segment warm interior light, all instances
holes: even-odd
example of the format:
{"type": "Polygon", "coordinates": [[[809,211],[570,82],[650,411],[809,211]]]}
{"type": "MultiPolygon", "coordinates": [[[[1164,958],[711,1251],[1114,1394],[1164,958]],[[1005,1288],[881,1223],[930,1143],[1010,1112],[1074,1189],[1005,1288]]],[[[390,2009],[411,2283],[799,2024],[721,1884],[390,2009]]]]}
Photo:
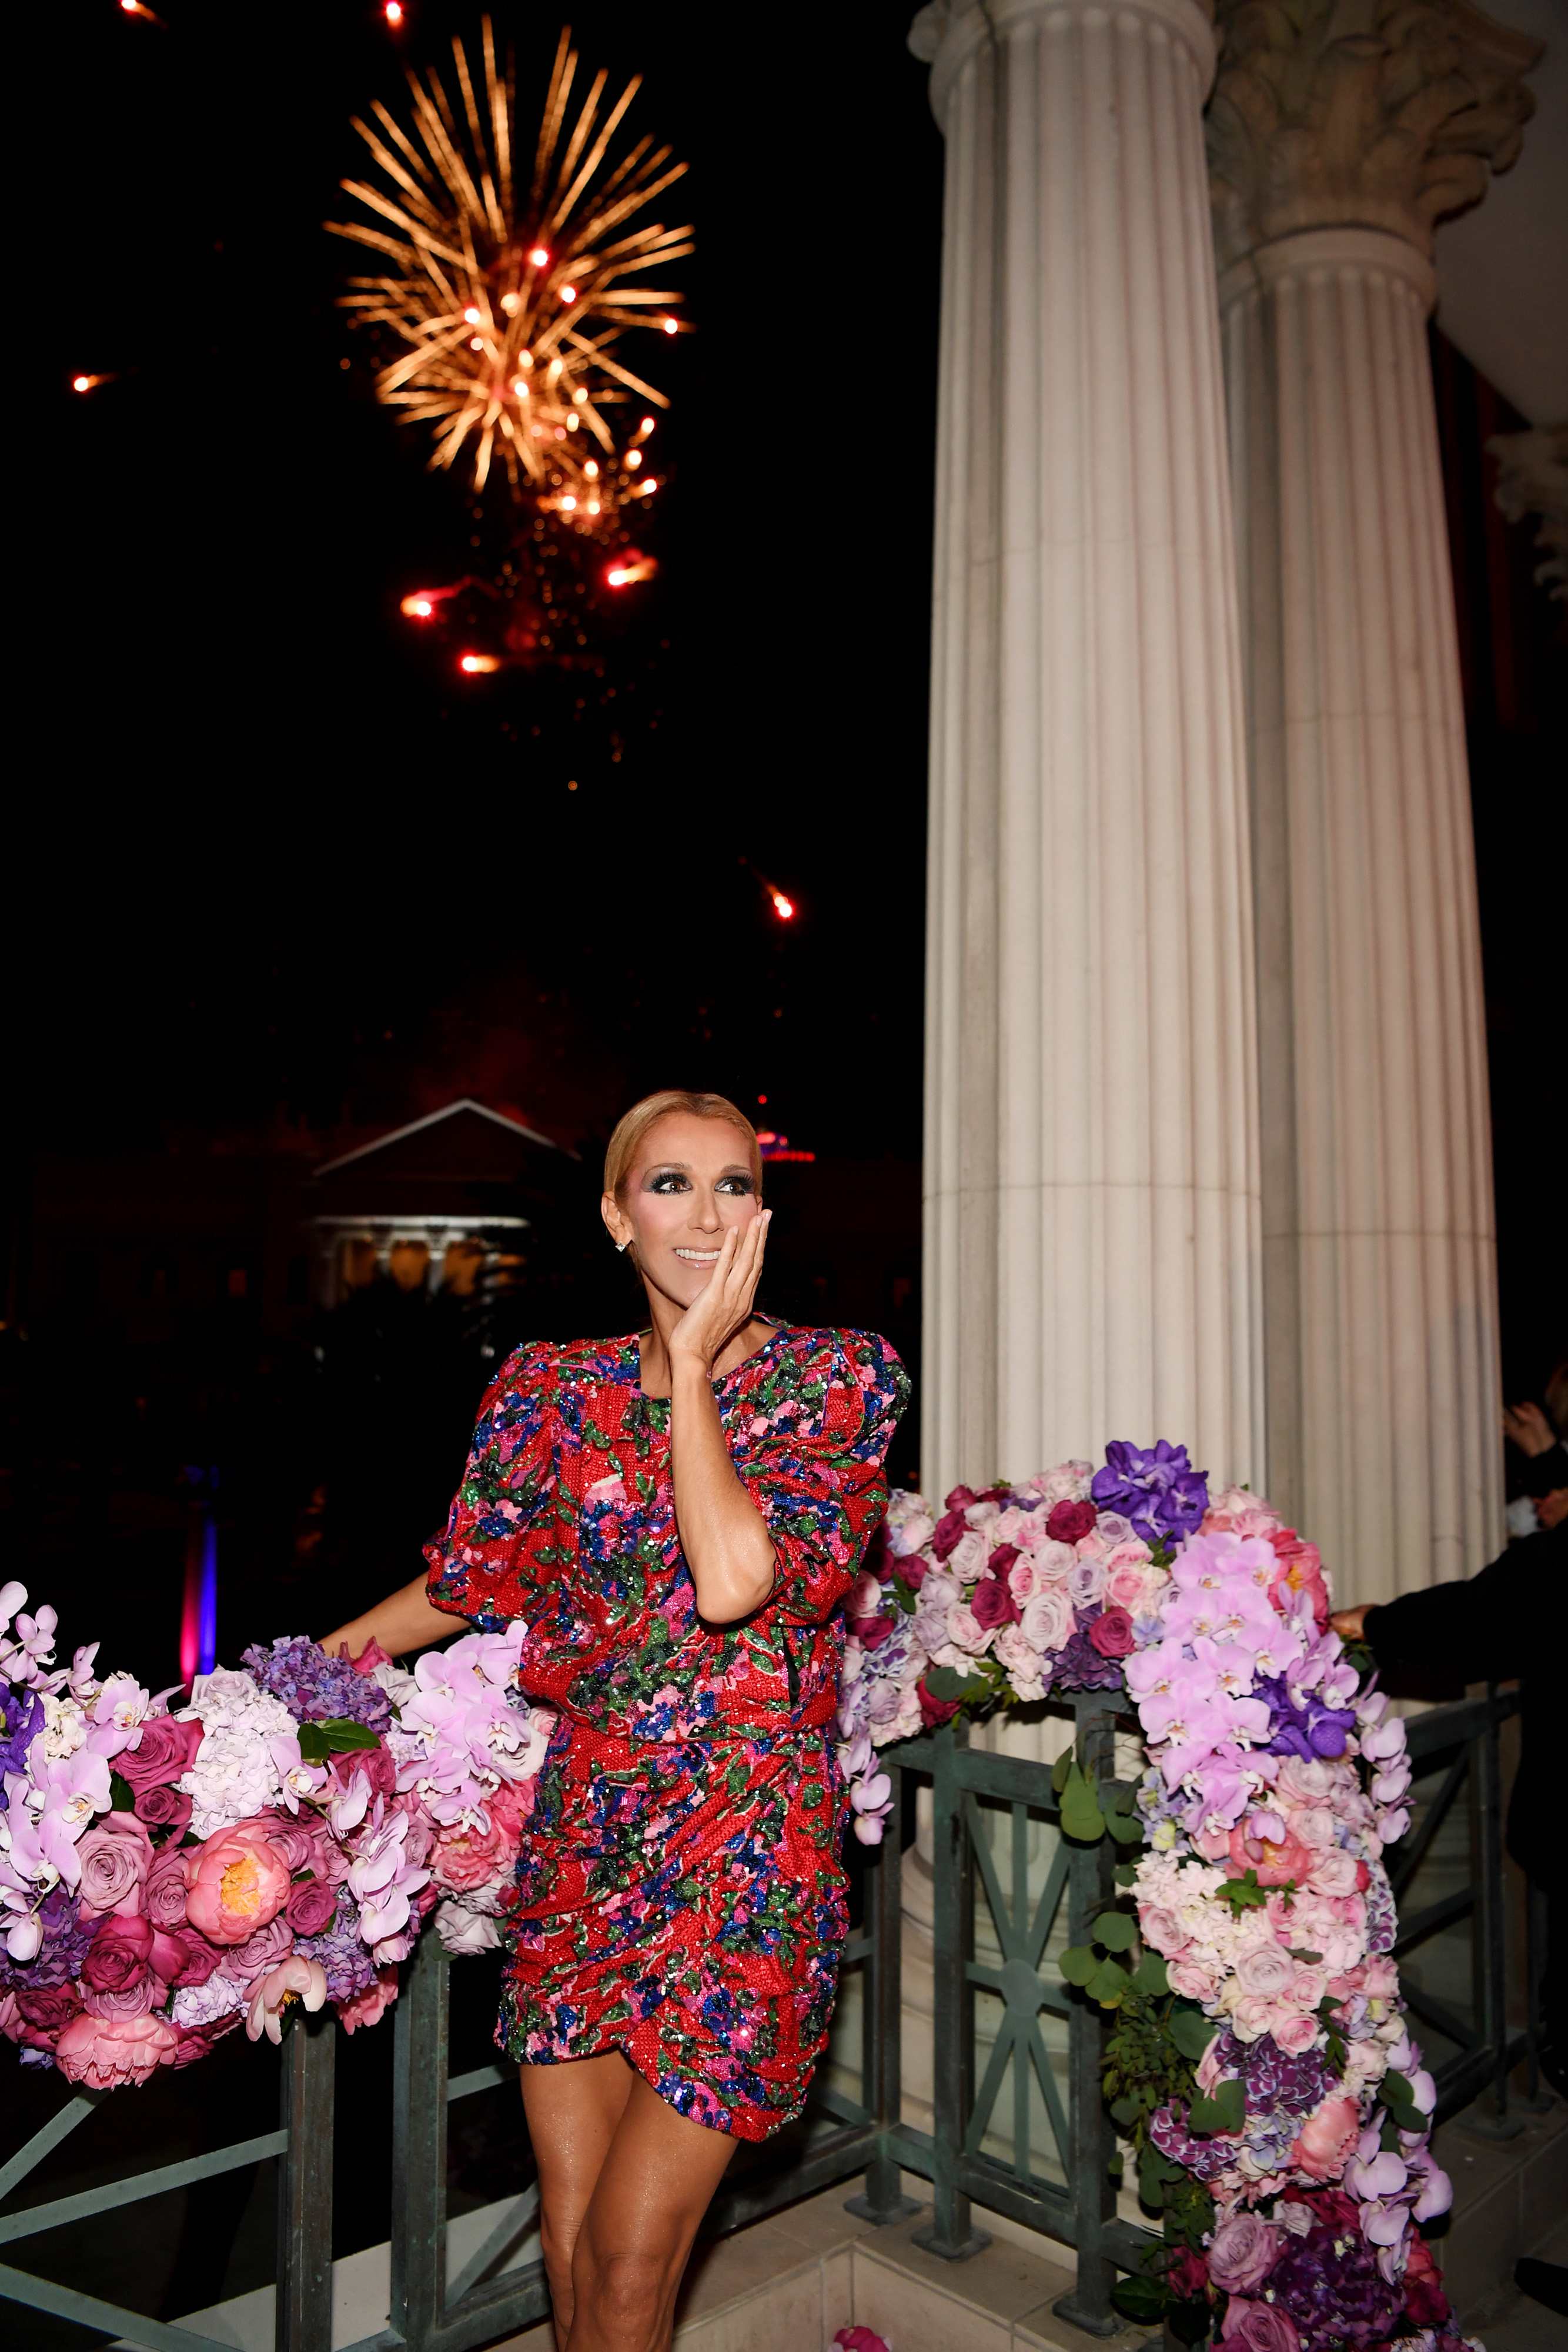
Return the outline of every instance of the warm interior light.
{"type": "Polygon", "coordinates": [[[462,671],[470,675],[486,674],[495,672],[500,666],[498,659],[492,656],[469,653],[460,656],[459,667],[462,671]]]}
{"type": "Polygon", "coordinates": [[[642,451],[632,448],[626,453],[625,461],[628,467],[635,469],[641,466],[643,462],[642,451]]]}
{"type": "Polygon", "coordinates": [[[541,247],[536,247],[529,252],[528,258],[530,264],[537,268],[541,268],[549,265],[549,256],[547,250],[541,247]]]}

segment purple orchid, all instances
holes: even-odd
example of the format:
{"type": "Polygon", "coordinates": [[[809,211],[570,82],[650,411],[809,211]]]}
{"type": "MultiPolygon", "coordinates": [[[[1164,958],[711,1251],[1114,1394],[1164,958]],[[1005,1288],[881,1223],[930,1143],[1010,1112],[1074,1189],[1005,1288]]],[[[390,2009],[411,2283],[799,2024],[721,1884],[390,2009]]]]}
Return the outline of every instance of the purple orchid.
{"type": "Polygon", "coordinates": [[[361,1937],[373,1948],[403,1931],[411,1922],[412,1898],[430,1881],[431,1870],[412,1865],[405,1849],[411,1823],[407,1814],[400,1811],[386,1814],[379,1798],[371,1828],[361,1841],[347,1877],[348,1887],[360,1907],[361,1937]]]}
{"type": "Polygon", "coordinates": [[[1138,1535],[1151,1544],[1178,1540],[1197,1531],[1208,1505],[1207,1473],[1193,1470],[1186,1447],[1161,1441],[1146,1451],[1126,1441],[1112,1441],[1106,1447],[1106,1465],[1093,1475],[1090,1492],[1097,1507],[1124,1514],[1138,1535]]]}

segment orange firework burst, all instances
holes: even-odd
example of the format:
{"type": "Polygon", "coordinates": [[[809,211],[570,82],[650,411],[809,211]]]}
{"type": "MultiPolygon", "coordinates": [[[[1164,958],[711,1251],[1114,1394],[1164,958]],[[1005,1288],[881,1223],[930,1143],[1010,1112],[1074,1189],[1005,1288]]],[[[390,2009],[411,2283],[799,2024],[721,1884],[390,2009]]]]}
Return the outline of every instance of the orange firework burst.
{"type": "Polygon", "coordinates": [[[378,397],[436,430],[433,467],[448,468],[471,446],[475,488],[483,488],[498,456],[517,493],[589,534],[607,530],[622,504],[655,487],[639,474],[646,404],[667,408],[667,398],[612,354],[627,329],[679,330],[674,294],[636,283],[641,274],[692,251],[690,228],[629,225],[686,169],[645,136],[616,163],[609,150],[641,81],[637,77],[601,116],[607,75],[597,74],[569,132],[566,124],[579,57],[561,32],[528,187],[514,187],[515,94],[512,59],[498,76],[490,19],[482,20],[483,105],[461,41],[453,42],[461,118],[434,70],[408,76],[413,100],[413,139],[378,102],[375,125],[354,121],[390,187],[347,180],[342,186],[385,226],[328,222],[327,228],[389,257],[390,274],[353,279],[342,302],[366,324],[390,329],[404,347],[377,376],[378,397]],[[616,434],[620,413],[632,403],[642,421],[634,432],[616,434]]]}

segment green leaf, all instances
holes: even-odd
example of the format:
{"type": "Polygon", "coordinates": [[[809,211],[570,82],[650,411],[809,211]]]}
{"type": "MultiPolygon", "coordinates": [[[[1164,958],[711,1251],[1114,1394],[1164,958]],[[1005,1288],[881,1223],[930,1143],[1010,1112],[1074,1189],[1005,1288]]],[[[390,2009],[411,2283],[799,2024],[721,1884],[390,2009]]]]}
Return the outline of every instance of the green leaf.
{"type": "Polygon", "coordinates": [[[1178,2341],[1189,2347],[1200,2344],[1209,2334],[1214,2324],[1213,2314],[1206,2301],[1172,2302],[1168,2305],[1166,2314],[1166,2324],[1178,2341]]]}
{"type": "Polygon", "coordinates": [[[1090,1947],[1071,1947],[1062,1952],[1059,1963],[1061,1973],[1067,1981],[1079,1986],[1086,1986],[1100,1966],[1099,1958],[1090,1947]]]}
{"type": "Polygon", "coordinates": [[[1088,1996],[1104,2008],[1118,2007],[1129,1989],[1130,1976],[1125,1968],[1113,1958],[1107,1958],[1101,1962],[1084,1988],[1088,1996]]]}
{"type": "Polygon", "coordinates": [[[1060,1798],[1070,1772],[1073,1768],[1075,1760],[1071,1748],[1067,1748],[1056,1760],[1053,1766],[1051,1778],[1053,1792],[1060,1798]]]}
{"type": "Polygon", "coordinates": [[[1218,1891],[1219,1898],[1229,1903],[1235,1915],[1239,1916],[1244,1909],[1265,1906],[1270,1892],[1291,1893],[1294,1891],[1293,1882],[1278,1889],[1266,1889],[1260,1885],[1255,1869],[1249,1868],[1242,1876],[1230,1880],[1218,1891]]]}
{"type": "Polygon", "coordinates": [[[1120,1887],[1131,1887],[1135,1882],[1135,1866],[1130,1863],[1124,1862],[1116,1864],[1113,1873],[1114,1881],[1120,1887]]]}
{"type": "Polygon", "coordinates": [[[1380,2094],[1384,2105],[1404,2131],[1424,2130],[1429,2120],[1427,2112],[1416,2104],[1408,2077],[1392,2069],[1384,2074],[1380,2087],[1380,2094]]]}
{"type": "Polygon", "coordinates": [[[1195,2004],[1179,2001],[1166,2023],[1166,2031],[1181,2054],[1196,2063],[1201,2059],[1217,2030],[1215,2023],[1195,2004]]]}
{"type": "Polygon", "coordinates": [[[961,1697],[967,1677],[952,1668],[944,1666],[929,1668],[925,1677],[925,1686],[931,1696],[944,1703],[956,1701],[961,1697]]]}
{"type": "Polygon", "coordinates": [[[1119,2149],[1113,2151],[1108,2160],[1107,2170],[1109,2177],[1119,2183],[1124,2175],[1124,2164],[1123,2153],[1119,2149]]]}
{"type": "Polygon", "coordinates": [[[1131,1981],[1134,1989],[1145,1998],[1154,1999],[1168,1994],[1170,1989],[1167,1967],[1164,1957],[1145,1947],[1131,1981]]]}
{"type": "Polygon", "coordinates": [[[328,1718],[318,1727],[328,1738],[333,1749],[340,1751],[374,1749],[381,1744],[377,1734],[366,1726],[346,1718],[328,1718]]]}
{"type": "Polygon", "coordinates": [[[1198,2095],[1192,2100],[1188,2118],[1189,2128],[1195,2135],[1207,2136],[1220,2132],[1234,2133],[1240,2130],[1245,2116],[1244,2088],[1239,2080],[1227,2080],[1218,2084],[1212,2098],[1198,2095]]]}
{"type": "Polygon", "coordinates": [[[1289,1956],[1300,1962],[1308,1965],[1315,1965],[1322,1960],[1322,1953],[1308,1949],[1292,1948],[1289,1956]]]}
{"type": "Polygon", "coordinates": [[[1145,1835],[1145,1825],[1140,1816],[1111,1811],[1105,1818],[1112,1835],[1119,1843],[1130,1845],[1143,1843],[1145,1835]]]}
{"type": "Polygon", "coordinates": [[[1134,1940],[1135,1922],[1126,1915],[1113,1910],[1100,1914],[1093,1923],[1092,1931],[1094,1939],[1105,1951],[1121,1952],[1127,1950],[1134,1940]]]}
{"type": "Polygon", "coordinates": [[[1139,2101],[1128,2096],[1123,2096],[1113,2101],[1109,2108],[1113,2120],[1124,2126],[1131,2126],[1137,2119],[1142,2111],[1139,2101]]]}
{"type": "Polygon", "coordinates": [[[325,1763],[332,1751],[323,1725],[307,1722],[299,1727],[298,1738],[301,1758],[306,1764],[318,1765],[325,1763]]]}
{"type": "Polygon", "coordinates": [[[1176,2177],[1176,2168],[1151,2142],[1147,2142],[1140,2152],[1138,2161],[1138,2189],[1141,2201],[1157,2211],[1163,2204],[1163,2185],[1176,2177]]]}
{"type": "Polygon", "coordinates": [[[110,1769],[110,1780],[111,1810],[117,1811],[134,1811],[135,1806],[134,1793],[130,1785],[119,1773],[110,1769]]]}
{"type": "Polygon", "coordinates": [[[1134,2275],[1121,2279],[1111,2288],[1110,2298],[1113,2306],[1125,2317],[1143,2324],[1152,2324],[1164,2318],[1169,2300],[1168,2292],[1162,2284],[1145,2277],[1134,2275]]]}
{"type": "Polygon", "coordinates": [[[1095,1843],[1104,1832],[1104,1821],[1093,1790],[1074,1761],[1071,1765],[1061,1795],[1061,1816],[1062,1832],[1067,1835],[1082,1843],[1095,1843]]]}

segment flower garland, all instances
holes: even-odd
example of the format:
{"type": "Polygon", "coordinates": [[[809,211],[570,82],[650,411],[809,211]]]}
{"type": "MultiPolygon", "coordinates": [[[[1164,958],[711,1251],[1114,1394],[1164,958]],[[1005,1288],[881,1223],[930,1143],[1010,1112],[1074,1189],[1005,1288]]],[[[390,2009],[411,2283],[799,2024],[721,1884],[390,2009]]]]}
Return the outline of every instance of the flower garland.
{"type": "Polygon", "coordinates": [[[193,2063],[235,2026],[279,2041],[283,2012],[296,1999],[309,2011],[330,2003],[348,2032],[377,2021],[397,1993],[397,1970],[431,1913],[448,1949],[468,1953],[493,1944],[554,1715],[517,1702],[513,1682],[524,1626],[464,1637],[403,1673],[374,1643],[351,1664],[298,1637],[246,1652],[245,1668],[197,1675],[184,1706],[176,1689],[152,1696],[128,1675],[95,1675],[96,1643],[55,1669],[56,1612],[24,1612],[26,1589],[15,1582],[0,1590],[0,2032],[19,2044],[23,2063],[51,2065],[94,2090],[145,2081],[159,2066],[193,2063]]]}
{"type": "Polygon", "coordinates": [[[1091,1943],[1062,1955],[1062,1973],[1114,2016],[1104,2076],[1113,2116],[1130,2142],[1143,2202],[1163,2212],[1163,2241],[1147,2276],[1124,2280],[1113,2298],[1129,2318],[1167,2321],[1185,2342],[1213,2335],[1239,2352],[1368,2352],[1398,2337],[1409,2352],[1448,2352],[1459,2343],[1420,2223],[1447,2210],[1452,2193],[1427,2145],[1436,2090],[1406,2029],[1392,1953],[1396,1919],[1382,1852],[1409,1827],[1404,1727],[1329,1627],[1330,1591],[1317,1549],[1244,1487],[1211,1496],[1183,1447],[1116,1443],[1101,1468],[1075,1460],[1017,1487],[955,1488],[939,1517],[915,1494],[894,1496],[882,1549],[854,1587],[838,1734],[857,1835],[878,1843],[893,1794],[875,1751],[954,1717],[1040,1701],[1050,1691],[1122,1690],[1137,1712],[1149,1760],[1130,1811],[1102,1801],[1071,1753],[1054,1768],[1066,1833],[1142,1849],[1115,1873],[1132,1900],[1096,1919],[1091,1943]]]}

